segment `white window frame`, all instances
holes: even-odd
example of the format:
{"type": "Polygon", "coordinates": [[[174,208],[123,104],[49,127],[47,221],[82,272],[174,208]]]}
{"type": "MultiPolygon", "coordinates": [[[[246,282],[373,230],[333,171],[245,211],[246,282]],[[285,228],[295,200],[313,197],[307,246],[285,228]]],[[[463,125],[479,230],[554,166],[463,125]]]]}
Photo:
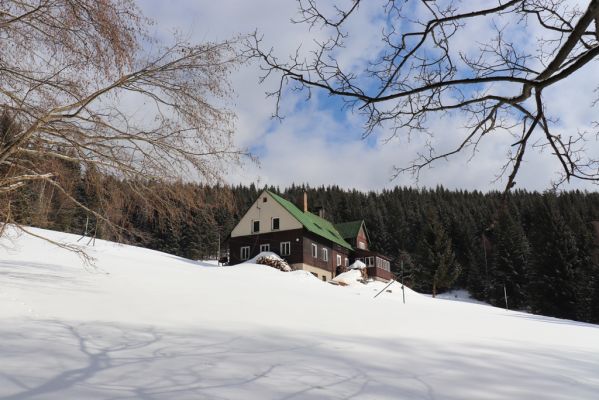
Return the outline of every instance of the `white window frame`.
{"type": "Polygon", "coordinates": [[[250,255],[250,246],[242,246],[240,249],[240,259],[243,260],[248,260],[250,255]],[[244,253],[248,253],[245,255],[244,257],[244,253]]]}
{"type": "Polygon", "coordinates": [[[251,223],[251,232],[254,233],[259,233],[260,231],[260,220],[252,220],[251,223]],[[258,224],[258,230],[254,230],[256,221],[258,224]]]}
{"type": "Polygon", "coordinates": [[[321,252],[322,256],[322,260],[324,261],[328,261],[328,249],[323,247],[321,252]]]}
{"type": "Polygon", "coordinates": [[[313,242],[311,246],[312,248],[312,256],[313,258],[317,258],[318,256],[318,248],[316,244],[314,243],[313,242]]]}
{"type": "Polygon", "coordinates": [[[270,250],[270,244],[261,244],[260,247],[260,252],[269,252],[270,250]]]}
{"type": "Polygon", "coordinates": [[[280,255],[283,256],[289,256],[291,253],[291,242],[289,241],[285,242],[281,242],[280,245],[280,255]]]}
{"type": "Polygon", "coordinates": [[[345,266],[348,267],[349,267],[349,261],[348,257],[345,257],[345,266]]]}
{"type": "Polygon", "coordinates": [[[279,231],[280,229],[280,218],[278,217],[272,217],[271,220],[271,230],[274,231],[279,231]],[[278,220],[278,228],[275,228],[274,225],[274,221],[277,220],[278,220]]]}
{"type": "Polygon", "coordinates": [[[336,266],[338,266],[342,265],[342,259],[341,255],[337,254],[336,258],[337,262],[336,266]]]}

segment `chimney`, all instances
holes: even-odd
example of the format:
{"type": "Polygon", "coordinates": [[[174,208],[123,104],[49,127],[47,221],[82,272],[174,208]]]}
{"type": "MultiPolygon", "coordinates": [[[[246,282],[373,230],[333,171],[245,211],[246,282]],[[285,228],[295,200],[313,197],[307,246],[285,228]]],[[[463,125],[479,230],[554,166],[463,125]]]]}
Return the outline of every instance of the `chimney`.
{"type": "Polygon", "coordinates": [[[306,212],[308,211],[308,196],[306,191],[304,191],[303,194],[303,211],[306,212]]]}

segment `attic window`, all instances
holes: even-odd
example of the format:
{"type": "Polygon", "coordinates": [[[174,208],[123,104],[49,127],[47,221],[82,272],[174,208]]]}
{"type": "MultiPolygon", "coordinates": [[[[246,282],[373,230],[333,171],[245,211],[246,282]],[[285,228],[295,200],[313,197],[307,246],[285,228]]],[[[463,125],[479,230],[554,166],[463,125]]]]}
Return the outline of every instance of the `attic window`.
{"type": "Polygon", "coordinates": [[[256,233],[260,231],[260,221],[252,221],[252,233],[256,233]]]}
{"type": "Polygon", "coordinates": [[[272,217],[272,230],[279,230],[280,228],[280,219],[278,217],[274,217],[273,219],[272,217]]]}
{"type": "Polygon", "coordinates": [[[264,203],[267,202],[267,197],[265,197],[267,196],[263,197],[263,201],[264,203]]]}

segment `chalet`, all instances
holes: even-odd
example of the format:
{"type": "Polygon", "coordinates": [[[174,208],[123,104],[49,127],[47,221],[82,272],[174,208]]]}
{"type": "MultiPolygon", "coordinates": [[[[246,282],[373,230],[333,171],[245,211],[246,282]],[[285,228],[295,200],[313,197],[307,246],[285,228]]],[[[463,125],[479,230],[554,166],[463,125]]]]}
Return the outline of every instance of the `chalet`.
{"type": "Polygon", "coordinates": [[[334,225],[321,216],[308,212],[307,193],[303,195],[303,210],[275,193],[264,190],[230,233],[229,244],[230,264],[237,264],[256,256],[259,252],[268,251],[276,253],[287,261],[295,270],[306,270],[325,281],[332,279],[339,271],[347,267],[356,260],[360,260],[366,264],[369,276],[383,281],[391,278],[389,258],[369,250],[368,234],[363,220],[334,225]]]}
{"type": "Polygon", "coordinates": [[[335,227],[342,237],[352,245],[353,249],[350,259],[351,262],[358,260],[364,263],[367,268],[368,276],[377,279],[386,281],[392,279],[392,274],[390,270],[390,258],[369,249],[369,239],[365,224],[363,220],[349,222],[336,224],[335,227]]]}

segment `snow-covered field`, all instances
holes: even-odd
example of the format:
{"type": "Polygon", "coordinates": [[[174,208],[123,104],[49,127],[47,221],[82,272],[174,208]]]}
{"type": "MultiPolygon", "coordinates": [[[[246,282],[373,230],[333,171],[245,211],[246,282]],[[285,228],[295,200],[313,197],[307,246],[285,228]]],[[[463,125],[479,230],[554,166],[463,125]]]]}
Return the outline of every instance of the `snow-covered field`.
{"type": "MultiPolygon", "coordinates": [[[[158,252],[100,241],[87,250],[96,260],[96,268],[84,267],[76,255],[26,235],[10,240],[2,239],[0,250],[0,399],[565,399],[599,399],[599,326],[513,312],[480,304],[429,298],[406,289],[405,306],[399,285],[373,299],[382,286],[378,283],[343,287],[326,284],[301,271],[284,273],[268,267],[249,264],[233,267],[220,267],[194,262],[158,252]]],[[[35,229],[36,233],[69,242],[76,242],[77,236],[35,229]]]]}

